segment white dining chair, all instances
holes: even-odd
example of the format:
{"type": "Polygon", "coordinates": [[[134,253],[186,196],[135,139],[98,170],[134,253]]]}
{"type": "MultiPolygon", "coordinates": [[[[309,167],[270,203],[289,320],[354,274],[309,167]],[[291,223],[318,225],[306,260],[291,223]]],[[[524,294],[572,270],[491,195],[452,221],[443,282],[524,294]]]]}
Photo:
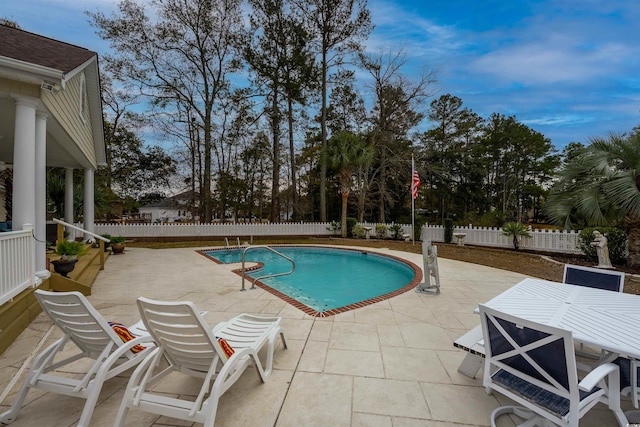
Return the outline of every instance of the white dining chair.
{"type": "Polygon", "coordinates": [[[486,351],[483,384],[488,392],[495,391],[513,400],[517,405],[500,406],[491,413],[491,425],[495,427],[497,418],[504,414],[512,414],[528,420],[526,425],[547,425],[551,423],[562,426],[577,427],[581,418],[598,403],[606,404],[614,414],[620,425],[626,425],[627,420],[620,407],[619,367],[611,362],[600,365],[579,382],[571,331],[538,323],[520,318],[480,305],[480,312],[486,351]]]}

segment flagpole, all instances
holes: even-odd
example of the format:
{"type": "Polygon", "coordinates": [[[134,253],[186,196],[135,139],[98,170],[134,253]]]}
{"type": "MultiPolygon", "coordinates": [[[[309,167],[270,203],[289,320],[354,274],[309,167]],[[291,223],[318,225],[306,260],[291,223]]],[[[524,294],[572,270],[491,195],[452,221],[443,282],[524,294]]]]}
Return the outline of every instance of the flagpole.
{"type": "MultiPolygon", "coordinates": [[[[415,245],[415,229],[414,231],[415,225],[414,213],[415,209],[415,197],[413,196],[413,192],[411,192],[412,210],[412,229],[411,227],[412,235],[412,245],[415,245]]],[[[411,188],[413,188],[413,175],[415,170],[414,157],[412,152],[411,167],[411,188]]]]}

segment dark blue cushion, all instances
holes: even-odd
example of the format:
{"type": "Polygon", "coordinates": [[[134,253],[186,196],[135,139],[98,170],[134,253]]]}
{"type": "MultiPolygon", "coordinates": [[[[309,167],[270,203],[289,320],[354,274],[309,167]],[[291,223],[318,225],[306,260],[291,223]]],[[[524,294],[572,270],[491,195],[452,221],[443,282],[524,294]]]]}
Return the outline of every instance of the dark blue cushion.
{"type": "MultiPolygon", "coordinates": [[[[627,387],[631,385],[631,363],[629,359],[623,357],[619,357],[612,363],[614,363],[620,366],[620,389],[627,387]]],[[[640,386],[640,376],[638,376],[638,386],[640,386]]]]}
{"type": "Polygon", "coordinates": [[[567,268],[566,274],[565,283],[582,286],[613,291],[619,291],[620,285],[620,276],[616,275],[585,270],[572,268],[567,268]]]}
{"type": "MultiPolygon", "coordinates": [[[[562,417],[569,413],[570,405],[570,400],[557,395],[533,384],[504,370],[498,370],[492,377],[494,382],[501,385],[519,395],[523,398],[534,403],[539,406],[562,417]]],[[[580,391],[580,401],[592,394],[600,390],[597,386],[592,391],[588,392],[580,391]]]]}

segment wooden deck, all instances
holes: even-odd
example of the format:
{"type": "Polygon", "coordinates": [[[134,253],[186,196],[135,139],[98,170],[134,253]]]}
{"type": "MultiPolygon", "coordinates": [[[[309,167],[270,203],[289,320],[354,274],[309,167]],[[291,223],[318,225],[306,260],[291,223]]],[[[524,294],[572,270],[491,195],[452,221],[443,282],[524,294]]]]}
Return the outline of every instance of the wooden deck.
{"type": "MultiPolygon", "coordinates": [[[[68,273],[68,279],[55,272],[53,265],[52,263],[50,267],[51,275],[49,279],[49,285],[50,289],[58,291],[78,291],[87,296],[91,294],[91,287],[101,268],[102,270],[101,253],[103,253],[105,261],[111,252],[104,252],[99,248],[91,248],[89,247],[86,254],[79,256],[73,272],[68,273]]],[[[52,261],[59,259],[59,255],[51,253],[46,255],[52,261]]]]}

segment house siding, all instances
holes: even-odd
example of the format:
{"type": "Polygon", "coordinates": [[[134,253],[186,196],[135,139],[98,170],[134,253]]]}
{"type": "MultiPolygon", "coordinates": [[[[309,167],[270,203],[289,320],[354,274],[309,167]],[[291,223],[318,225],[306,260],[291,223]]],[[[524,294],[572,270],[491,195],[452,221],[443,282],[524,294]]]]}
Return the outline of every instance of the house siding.
{"type": "Polygon", "coordinates": [[[40,87],[36,85],[21,82],[0,77],[0,93],[8,93],[38,98],[40,97],[40,87]]]}
{"type": "Polygon", "coordinates": [[[97,162],[94,149],[93,134],[88,108],[83,111],[84,121],[79,113],[81,98],[81,85],[84,73],[79,73],[66,82],[65,89],[57,93],[52,92],[42,91],[42,100],[52,114],[69,136],[76,144],[89,161],[95,166],[97,162]]]}

